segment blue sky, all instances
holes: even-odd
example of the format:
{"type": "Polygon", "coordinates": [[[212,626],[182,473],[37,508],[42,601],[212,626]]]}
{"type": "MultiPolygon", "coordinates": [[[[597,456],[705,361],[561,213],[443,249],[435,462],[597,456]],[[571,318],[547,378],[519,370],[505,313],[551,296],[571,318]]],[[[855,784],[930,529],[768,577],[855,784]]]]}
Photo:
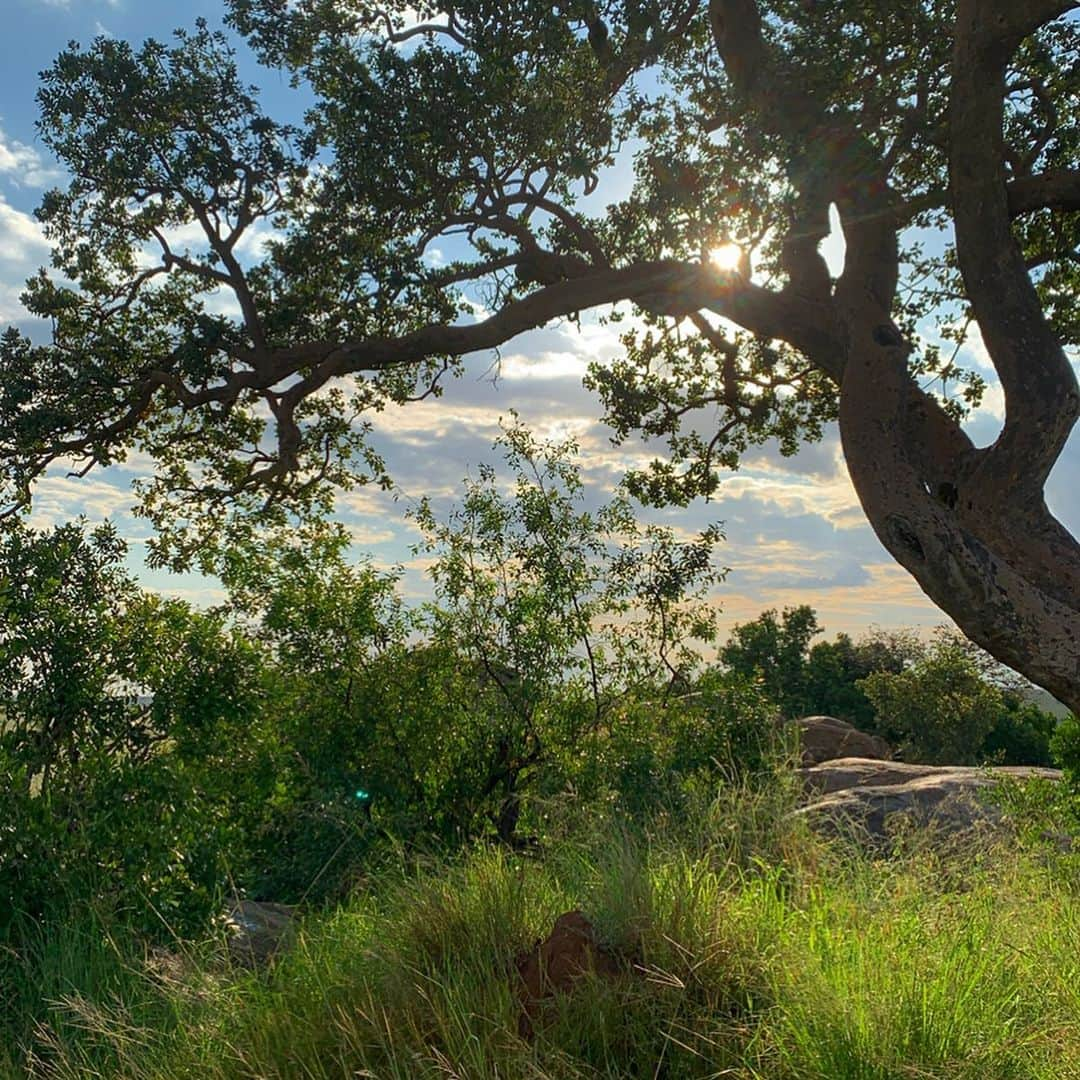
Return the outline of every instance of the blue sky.
{"type": "MultiPolygon", "coordinates": [[[[870,625],[931,627],[946,620],[890,558],[866,524],[846,475],[835,430],[790,460],[766,446],[748,455],[741,469],[726,479],[713,502],[657,515],[680,530],[693,531],[714,520],[723,521],[727,538],[717,558],[732,571],[717,597],[726,624],[751,618],[765,608],[810,603],[828,630],[858,633],[870,625]]],[[[503,349],[498,380],[491,378],[492,357],[471,357],[465,377],[449,385],[443,399],[388,412],[378,419],[376,437],[401,491],[398,498],[363,489],[343,497],[340,512],[354,534],[357,551],[369,553],[378,564],[405,566],[404,587],[409,594],[425,596],[424,564],[409,553],[417,535],[402,517],[405,502],[426,493],[445,506],[453,500],[465,472],[491,457],[499,419],[512,408],[543,435],[574,434],[584,451],[582,468],[592,499],[599,499],[629,464],[651,458],[650,449],[634,443],[615,449],[599,421],[600,405],[580,384],[588,362],[616,356],[619,348],[614,329],[585,321],[582,330],[559,324],[525,335],[503,349]]],[[[0,39],[0,325],[27,322],[18,299],[24,279],[49,257],[32,213],[45,188],[62,182],[63,174],[35,136],[37,75],[72,38],[86,44],[99,32],[140,41],[149,34],[161,38],[203,14],[212,26],[220,22],[221,4],[195,0],[181,5],[159,0],[0,0],[6,33],[0,39]]],[[[94,521],[110,516],[132,543],[132,564],[149,586],[204,602],[216,598],[213,582],[147,572],[141,564],[146,525],[130,517],[130,483],[139,466],[100,472],[78,482],[56,473],[41,482],[32,519],[43,526],[82,514],[94,521]]],[[[1050,506],[1075,533],[1080,527],[1080,435],[1075,433],[1047,488],[1050,506]]],[[[250,66],[247,73],[260,81],[268,111],[294,113],[298,103],[285,78],[250,66]]],[[[1001,394],[994,383],[969,426],[978,443],[991,441],[1001,422],[1001,394]]],[[[963,350],[964,361],[993,377],[977,337],[963,350]]],[[[836,239],[830,243],[831,258],[841,258],[842,244],[836,239]]]]}

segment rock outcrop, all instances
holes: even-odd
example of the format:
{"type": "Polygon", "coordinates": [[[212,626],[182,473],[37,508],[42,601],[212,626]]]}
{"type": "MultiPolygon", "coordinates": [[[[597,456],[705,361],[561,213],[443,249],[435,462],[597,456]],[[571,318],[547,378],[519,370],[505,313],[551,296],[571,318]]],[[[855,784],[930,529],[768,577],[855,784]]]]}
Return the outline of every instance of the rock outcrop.
{"type": "Polygon", "coordinates": [[[804,767],[835,759],[853,757],[888,760],[892,757],[892,747],[881,737],[861,731],[846,721],[829,716],[817,715],[797,719],[793,723],[799,729],[801,750],[801,762],[804,767]]]}
{"type": "Polygon", "coordinates": [[[1001,823],[1001,812],[978,796],[1008,776],[1015,779],[1039,778],[1057,780],[1061,775],[1059,770],[1028,766],[1002,767],[931,766],[851,757],[799,769],[811,802],[797,811],[815,826],[831,832],[854,831],[877,843],[886,839],[897,814],[919,824],[930,824],[947,835],[1001,823]]]}

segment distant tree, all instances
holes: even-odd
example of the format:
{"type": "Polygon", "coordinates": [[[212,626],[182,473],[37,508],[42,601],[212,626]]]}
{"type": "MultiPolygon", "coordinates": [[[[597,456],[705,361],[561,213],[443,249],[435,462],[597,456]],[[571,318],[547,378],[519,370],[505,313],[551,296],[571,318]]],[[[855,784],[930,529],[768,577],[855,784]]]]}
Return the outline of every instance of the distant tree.
{"type": "Polygon", "coordinates": [[[819,642],[810,649],[803,674],[806,712],[840,717],[864,730],[874,730],[874,708],[857,683],[875,672],[900,673],[921,651],[912,637],[904,634],[873,634],[856,643],[846,634],[840,632],[833,641],[819,642]]]}
{"type": "Polygon", "coordinates": [[[1055,762],[1062,768],[1067,779],[1076,793],[1080,796],[1080,720],[1074,715],[1070,715],[1061,721],[1052,738],[1051,747],[1055,762]]]}
{"type": "Polygon", "coordinates": [[[925,658],[898,673],[880,672],[870,675],[860,685],[875,709],[877,730],[899,748],[902,757],[906,760],[940,764],[974,764],[978,762],[985,739],[1003,705],[1001,691],[985,682],[972,661],[961,648],[940,642],[925,658]]]}
{"type": "Polygon", "coordinates": [[[755,680],[788,717],[815,714],[835,715],[869,731],[874,729],[874,709],[858,683],[873,672],[899,672],[924,654],[924,648],[911,632],[874,632],[854,643],[848,634],[839,633],[834,640],[810,644],[812,638],[822,632],[816,613],[808,604],[784,610],[779,618],[775,610],[767,610],[751,622],[734,626],[726,643],[718,651],[718,658],[724,667],[743,678],[755,680]]]}
{"type": "Polygon", "coordinates": [[[1016,694],[1007,692],[1002,695],[1002,708],[996,716],[992,727],[985,737],[981,755],[988,761],[1006,765],[1023,764],[1049,766],[1055,761],[1052,745],[1059,723],[1058,718],[1031,702],[1025,702],[1016,694]]]}
{"type": "Polygon", "coordinates": [[[780,617],[773,608],[764,612],[755,620],[734,626],[727,642],[718,650],[718,658],[727,669],[744,678],[755,680],[787,717],[806,715],[809,704],[806,663],[811,638],[822,632],[813,609],[806,604],[793,608],[786,608],[780,617]]]}
{"type": "Polygon", "coordinates": [[[220,528],[226,503],[251,512],[326,506],[329,488],[384,475],[366,434],[375,410],[437,393],[442,375],[538,326],[626,300],[642,320],[624,333],[625,356],[590,374],[618,438],[639,431],[668,443],[669,456],[633,479],[638,496],[677,503],[712,490],[749,445],[772,439],[788,454],[838,418],[847,467],[869,522],[888,551],[973,640],[1080,711],[1080,546],[1047,509],[1043,487],[1080,414],[1080,389],[1064,348],[1080,343],[1076,301],[1080,150],[1075,103],[1080,81],[1076,0],[834,0],[593,0],[367,4],[354,0],[228,0],[229,19],[265,62],[308,86],[313,103],[302,125],[279,124],[262,112],[224,40],[201,24],[171,47],[98,38],[89,48],[69,47],[41,79],[41,137],[72,173],[67,189],[48,193],[39,213],[58,272],[31,280],[25,303],[55,329],[47,345],[9,330],[0,343],[0,450],[7,498],[19,503],[53,462],[84,471],[143,451],[157,463],[140,507],[159,527],[156,558],[183,562],[220,528]],[[954,361],[973,319],[1004,391],[1005,425],[991,445],[977,448],[960,423],[983,384],[954,361]],[[606,168],[633,155],[633,188],[599,213],[588,202],[606,168]],[[819,251],[834,210],[847,243],[843,269],[834,281],[819,251]]]}
{"type": "Polygon", "coordinates": [[[997,664],[957,633],[943,630],[919,658],[899,671],[878,671],[857,684],[874,707],[874,728],[897,745],[905,759],[943,764],[995,763],[1049,765],[1052,759],[1050,743],[1058,722],[1055,717],[1022,698],[1023,681],[997,664]]]}

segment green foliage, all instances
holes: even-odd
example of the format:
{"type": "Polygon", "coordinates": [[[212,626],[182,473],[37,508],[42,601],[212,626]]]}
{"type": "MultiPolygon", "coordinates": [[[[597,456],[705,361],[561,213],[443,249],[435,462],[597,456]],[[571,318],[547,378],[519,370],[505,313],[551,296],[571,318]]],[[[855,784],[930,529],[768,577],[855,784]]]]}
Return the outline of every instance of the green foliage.
{"type": "Polygon", "coordinates": [[[862,682],[862,688],[874,707],[879,732],[895,743],[904,759],[938,764],[975,764],[978,760],[978,751],[992,727],[994,715],[1002,706],[1000,692],[984,683],[973,665],[961,650],[947,646],[901,673],[874,673],[862,682]]]}
{"type": "Polygon", "coordinates": [[[728,772],[768,768],[770,711],[758,694],[734,681],[695,686],[696,648],[714,633],[705,592],[718,577],[711,560],[716,531],[679,543],[667,529],[639,526],[624,499],[594,513],[585,510],[571,446],[541,447],[517,426],[507,432],[505,448],[517,481],[512,497],[504,495],[491,469],[467,486],[461,510],[443,525],[426,505],[418,511],[435,563],[441,605],[407,611],[396,591],[396,575],[347,561],[348,536],[342,528],[318,523],[299,532],[229,533],[211,556],[229,595],[227,606],[206,613],[141,592],[121,566],[123,546],[108,529],[89,535],[73,524],[46,536],[13,528],[6,547],[5,727],[0,745],[7,781],[5,830],[15,852],[0,868],[12,911],[41,914],[63,890],[119,907],[144,926],[195,926],[212,910],[226,884],[281,900],[325,900],[342,895],[390,843],[455,846],[487,834],[514,845],[545,834],[551,805],[573,797],[639,814],[728,772]]]}
{"type": "Polygon", "coordinates": [[[162,919],[179,928],[198,926],[214,908],[226,883],[230,855],[239,856],[244,825],[238,816],[253,803],[260,781],[258,656],[216,616],[199,614],[179,602],[143,595],[122,567],[124,546],[107,527],[89,533],[76,523],[40,533],[11,525],[0,540],[0,575],[3,580],[0,701],[0,898],[0,933],[17,916],[40,917],[72,900],[120,909],[149,930],[163,931],[162,919]]]}
{"type": "MultiPolygon", "coordinates": [[[[881,734],[896,746],[905,760],[945,764],[980,763],[1050,765],[1057,718],[1024,698],[1025,681],[955,633],[939,633],[937,641],[929,647],[909,632],[873,633],[854,643],[847,634],[810,646],[810,638],[821,631],[811,607],[787,608],[779,619],[771,609],[749,623],[737,625],[717,654],[725,670],[752,681],[789,717],[816,714],[838,716],[863,730],[881,734]]],[[[1063,747],[1067,736],[1057,736],[1063,747]]]]}
{"type": "MultiPolygon", "coordinates": [[[[979,399],[983,381],[920,329],[935,321],[937,337],[957,343],[969,319],[949,237],[947,112],[952,5],[766,2],[759,5],[774,76],[800,105],[786,114],[752,101],[720,59],[707,4],[469,0],[433,5],[228,0],[225,20],[269,70],[285,70],[310,103],[300,124],[275,122],[241,78],[233,41],[200,21],[168,43],[151,40],[138,47],[102,35],[85,48],[72,43],[41,77],[41,137],[71,173],[68,185],[47,194],[39,212],[54,250],[54,270],[31,281],[27,305],[56,326],[48,346],[9,330],[0,343],[0,415],[7,496],[21,500],[49,461],[70,455],[93,467],[139,448],[158,463],[141,505],[162,532],[164,558],[186,561],[223,518],[222,501],[256,514],[287,499],[298,506],[325,505],[328,489],[385,476],[366,438],[371,414],[429,391],[473,349],[498,345],[531,325],[511,305],[576,273],[665,265],[678,280],[698,279],[710,247],[737,241],[770,300],[783,296],[803,247],[828,234],[827,209],[838,191],[888,184],[905,239],[893,319],[912,338],[911,369],[958,416],[979,399]],[[512,312],[490,342],[463,339],[461,317],[481,295],[492,312],[512,312]],[[632,169],[631,189],[598,214],[583,201],[618,160],[632,169]],[[237,317],[212,311],[207,297],[224,288],[237,303],[237,317]],[[425,255],[438,242],[451,262],[434,268],[425,255]]],[[[590,373],[619,437],[638,430],[667,443],[669,455],[632,481],[638,494],[681,502],[714,486],[748,447],[772,439],[788,455],[837,416],[838,387],[816,324],[781,304],[761,323],[759,301],[727,307],[713,282],[702,297],[689,288],[672,320],[631,275],[609,298],[638,301],[643,324],[625,333],[625,356],[590,373]],[[717,303],[751,325],[727,340],[704,311],[717,303]],[[694,419],[716,412],[717,423],[703,430],[694,419]]],[[[1018,175],[1074,168],[1079,141],[1068,104],[1076,89],[1074,23],[1047,24],[1016,52],[1005,105],[1007,154],[1018,175]]],[[[1049,207],[1014,224],[1055,331],[1072,342],[1075,222],[1049,207]]],[[[799,288],[828,300],[827,269],[816,262],[799,288]]]]}
{"type": "Polygon", "coordinates": [[[832,642],[819,642],[810,648],[803,677],[805,688],[805,714],[829,715],[844,719],[863,730],[872,730],[874,723],[874,709],[858,682],[876,671],[898,673],[920,652],[916,644],[908,635],[875,633],[854,643],[847,634],[840,633],[832,642]]]}
{"type": "MultiPolygon", "coordinates": [[[[801,712],[850,694],[863,666],[892,665],[862,683],[877,708],[877,726],[911,758],[1045,762],[1050,718],[984,679],[972,654],[947,642],[906,668],[898,660],[903,642],[838,640],[807,649],[817,621],[808,607],[764,617],[737,630],[723,651],[726,668],[702,671],[699,649],[715,632],[705,593],[719,575],[711,566],[715,529],[688,543],[634,520],[621,497],[595,511],[585,509],[571,445],[542,446],[516,426],[503,443],[516,483],[509,495],[493,469],[466,484],[464,501],[444,524],[427,503],[416,511],[434,561],[439,604],[410,612],[396,592],[396,575],[347,561],[347,534],[327,525],[235,543],[215,555],[230,598],[228,607],[203,613],[140,591],[122,567],[123,546],[111,531],[68,526],[43,534],[12,527],[3,544],[3,728],[0,739],[4,786],[0,881],[10,916],[45,917],[75,897],[101,904],[153,933],[198,926],[214,910],[226,885],[281,900],[327,901],[345,894],[394,845],[456,847],[486,836],[517,847],[556,836],[568,804],[602,808],[624,821],[644,821],[660,807],[675,815],[731,779],[769,775],[781,756],[774,701],[801,712]]],[[[1068,726],[1057,743],[1068,754],[1068,726]]]]}
{"type": "MultiPolygon", "coordinates": [[[[774,1074],[824,1078],[904,1075],[1059,1077],[1080,1064],[1073,934],[1075,861],[1056,840],[1076,824],[1076,794],[1065,787],[1008,792],[1002,801],[1037,854],[967,851],[962,867],[921,849],[883,866],[809,837],[791,811],[797,787],[781,768],[774,696],[794,708],[847,696],[859,674],[880,726],[911,756],[950,761],[1044,755],[1051,722],[962,641],[946,638],[921,651],[903,636],[808,645],[818,627],[811,608],[766,613],[732,635],[721,667],[703,671],[697,647],[713,639],[705,592],[713,583],[714,530],[688,542],[634,520],[621,497],[595,511],[585,508],[571,444],[541,445],[516,425],[503,438],[515,486],[484,469],[446,522],[426,503],[416,513],[435,559],[438,604],[409,612],[397,592],[397,575],[348,561],[345,530],[325,524],[226,543],[215,555],[230,602],[208,613],[140,591],[123,568],[124,548],[111,530],[9,528],[0,547],[0,781],[0,1048],[0,1067],[17,1075],[31,1046],[37,1075],[211,1076],[371,1073],[378,1075],[576,1076],[774,1074]],[[346,907],[303,932],[298,949],[265,975],[208,974],[201,948],[148,953],[144,943],[204,929],[227,885],[283,900],[345,901],[346,907]],[[528,1043],[516,1038],[513,960],[562,910],[583,906],[627,968],[614,981],[586,980],[528,1043]]],[[[1054,732],[1053,749],[1075,783],[1080,737],[1073,719],[1054,732]]]]}
{"type": "Polygon", "coordinates": [[[1051,750],[1056,763],[1063,769],[1069,782],[1080,794],[1080,722],[1074,714],[1062,719],[1058,725],[1051,740],[1051,750]]]}
{"type": "Polygon", "coordinates": [[[790,718],[808,715],[829,715],[839,717],[867,730],[873,727],[874,708],[858,685],[860,680],[877,671],[900,673],[906,665],[921,654],[921,648],[912,636],[903,632],[888,634],[878,631],[856,642],[841,632],[834,640],[810,645],[811,638],[822,632],[813,609],[806,605],[785,609],[779,619],[775,610],[764,611],[756,620],[734,626],[727,642],[717,651],[722,667],[744,679],[753,680],[778,707],[783,715],[790,718]]]}
{"type": "Polygon", "coordinates": [[[758,680],[764,691],[778,705],[785,716],[791,717],[806,714],[807,693],[805,668],[810,639],[821,631],[813,610],[805,604],[795,608],[786,608],[778,620],[775,610],[766,611],[754,621],[734,626],[728,641],[718,652],[718,657],[725,667],[743,678],[758,680]]]}
{"type": "Polygon", "coordinates": [[[322,899],[349,885],[349,875],[377,836],[377,824],[390,825],[414,794],[404,781],[405,762],[397,729],[402,717],[372,699],[376,689],[388,689],[387,668],[403,678],[389,658],[402,656],[412,623],[395,591],[397,576],[347,561],[348,536],[341,527],[319,524],[302,531],[274,531],[225,548],[216,554],[233,615],[264,655],[262,716],[269,732],[273,773],[261,819],[252,842],[251,862],[240,880],[256,894],[283,900],[322,899]]]}
{"type": "Polygon", "coordinates": [[[993,725],[984,740],[981,753],[986,760],[1005,765],[1027,764],[1045,766],[1053,765],[1056,759],[1053,744],[1061,722],[1052,714],[1029,702],[1025,702],[1016,693],[1006,692],[1002,695],[1002,707],[995,715],[993,725]]]}
{"type": "MultiPolygon", "coordinates": [[[[663,733],[667,715],[684,707],[674,699],[690,690],[701,646],[715,637],[714,612],[705,601],[708,589],[724,575],[713,568],[712,552],[720,531],[713,526],[690,542],[678,542],[670,529],[640,523],[622,493],[596,511],[586,510],[573,442],[542,446],[519,424],[512,425],[500,440],[516,482],[512,498],[502,493],[494,470],[485,467],[466,487],[464,502],[445,524],[436,521],[430,503],[422,502],[414,516],[426,535],[423,550],[437,557],[432,570],[439,606],[431,612],[433,639],[456,652],[482,688],[478,700],[494,699],[488,713],[493,751],[474,788],[499,799],[491,818],[501,839],[512,839],[520,814],[523,788],[540,772],[554,767],[558,781],[546,780],[547,791],[574,782],[583,758],[623,754],[642,734],[642,714],[651,713],[653,728],[663,733]]],[[[656,779],[643,767],[636,780],[645,786],[656,779]]]]}
{"type": "Polygon", "coordinates": [[[591,733],[563,750],[553,775],[585,805],[604,806],[626,820],[645,821],[661,807],[675,818],[690,812],[697,799],[710,796],[718,786],[753,780],[767,782],[787,756],[773,704],[762,695],[758,687],[728,673],[704,672],[686,695],[675,698],[628,699],[613,711],[603,731],[591,733]]]}
{"type": "Polygon", "coordinates": [[[736,679],[695,685],[700,646],[715,633],[706,592],[720,576],[711,563],[716,529],[682,543],[667,529],[639,525],[622,497],[596,512],[585,510],[571,445],[544,447],[516,426],[504,438],[517,487],[507,497],[491,469],[466,486],[464,504],[444,525],[426,504],[416,512],[434,560],[440,604],[410,612],[397,594],[397,575],[347,561],[348,537],[343,528],[315,522],[298,531],[228,532],[208,554],[230,597],[226,606],[203,613],[141,591],[123,568],[124,546],[108,528],[89,534],[76,524],[43,535],[12,527],[3,550],[4,729],[0,735],[7,853],[0,874],[10,911],[43,916],[58,897],[76,896],[110,905],[151,931],[196,926],[214,909],[226,884],[274,899],[319,901],[339,897],[391,844],[456,846],[490,834],[509,844],[533,842],[550,828],[552,807],[573,797],[639,815],[725,775],[770,767],[770,706],[736,679]]]}
{"type": "Polygon", "coordinates": [[[989,760],[1003,764],[1050,764],[1050,741],[1057,719],[1030,703],[1025,703],[1013,687],[993,679],[998,667],[959,636],[944,634],[904,671],[873,673],[858,684],[875,708],[875,729],[898,746],[905,760],[942,764],[974,764],[989,760]]]}

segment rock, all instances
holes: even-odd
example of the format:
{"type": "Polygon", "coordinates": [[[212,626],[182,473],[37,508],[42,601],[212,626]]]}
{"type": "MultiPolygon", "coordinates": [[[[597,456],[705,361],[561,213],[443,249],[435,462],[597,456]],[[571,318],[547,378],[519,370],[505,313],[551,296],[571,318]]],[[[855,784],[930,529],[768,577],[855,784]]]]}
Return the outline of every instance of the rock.
{"type": "Polygon", "coordinates": [[[549,938],[537,942],[532,949],[520,954],[515,962],[518,978],[517,996],[521,1007],[518,1026],[519,1034],[524,1038],[530,1038],[547,1001],[555,995],[569,991],[580,975],[589,972],[613,978],[620,970],[615,958],[598,944],[593,926],[581,911],[571,911],[558,917],[549,938]]]}
{"type": "Polygon", "coordinates": [[[276,903],[245,900],[236,900],[229,906],[225,922],[229,934],[228,951],[230,959],[241,966],[256,967],[266,964],[291,935],[296,908],[276,903]]]}
{"type": "Polygon", "coordinates": [[[824,761],[849,757],[886,760],[892,757],[892,747],[881,737],[863,732],[844,720],[827,716],[806,716],[793,722],[800,732],[803,766],[812,766],[824,761]]]}
{"type": "Polygon", "coordinates": [[[806,785],[816,799],[795,813],[806,817],[814,826],[834,833],[854,828],[875,844],[889,837],[891,819],[899,814],[920,824],[931,824],[946,835],[1001,823],[1001,811],[979,799],[979,793],[1008,777],[1060,779],[1060,770],[1026,766],[996,767],[932,766],[847,758],[799,770],[806,785]]]}
{"type": "Polygon", "coordinates": [[[826,794],[858,787],[899,785],[930,776],[949,774],[987,778],[1014,777],[1022,779],[1034,777],[1057,780],[1062,776],[1060,770],[1033,766],[939,766],[872,759],[851,756],[795,770],[802,779],[808,794],[826,794]]]}

